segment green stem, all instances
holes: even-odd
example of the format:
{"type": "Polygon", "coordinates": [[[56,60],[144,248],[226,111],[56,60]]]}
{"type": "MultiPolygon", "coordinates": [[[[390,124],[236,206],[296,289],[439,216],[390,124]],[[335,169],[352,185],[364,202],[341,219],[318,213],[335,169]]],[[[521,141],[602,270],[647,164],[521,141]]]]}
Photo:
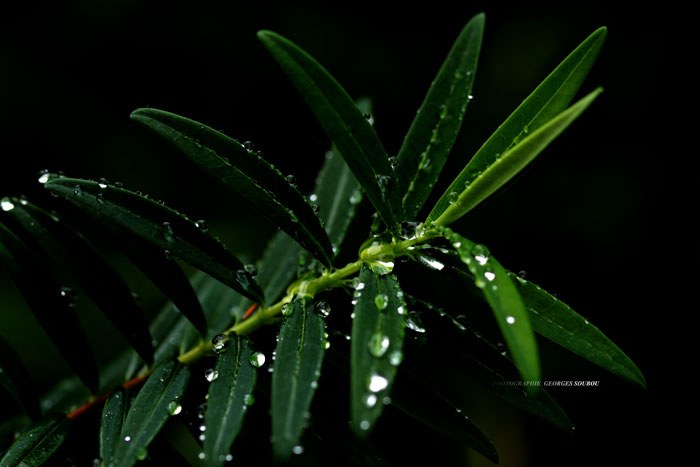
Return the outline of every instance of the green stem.
{"type": "MultiPolygon", "coordinates": [[[[313,298],[319,293],[341,286],[345,280],[359,272],[363,263],[384,265],[401,256],[410,255],[413,246],[427,241],[441,234],[433,230],[429,230],[409,239],[390,243],[379,243],[373,244],[362,250],[359,255],[360,259],[339,269],[324,272],[321,276],[314,279],[297,281],[290,286],[285,297],[269,307],[259,310],[247,319],[240,321],[223,333],[226,334],[235,333],[239,335],[247,335],[259,328],[274,321],[282,312],[284,305],[291,302],[296,296],[305,296],[313,298]]],[[[179,357],[179,361],[186,364],[192,363],[208,355],[213,355],[212,343],[208,341],[201,341],[198,345],[179,357]]]]}

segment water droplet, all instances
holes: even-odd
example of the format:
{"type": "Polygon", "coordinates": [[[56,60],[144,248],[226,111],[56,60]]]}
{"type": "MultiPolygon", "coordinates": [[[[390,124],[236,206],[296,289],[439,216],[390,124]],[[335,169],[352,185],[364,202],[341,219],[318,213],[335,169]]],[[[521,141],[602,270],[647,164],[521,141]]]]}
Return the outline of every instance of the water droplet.
{"type": "Polygon", "coordinates": [[[10,211],[15,208],[15,204],[11,201],[9,197],[4,197],[0,202],[0,208],[4,211],[10,211]]]}
{"type": "Polygon", "coordinates": [[[362,197],[361,193],[359,190],[355,190],[351,195],[348,200],[350,204],[355,205],[356,205],[361,201],[362,197]]]}
{"type": "Polygon", "coordinates": [[[105,178],[100,178],[98,181],[98,185],[100,189],[106,189],[109,183],[107,179],[105,178]]]}
{"type": "Polygon", "coordinates": [[[82,195],[82,189],[80,185],[75,185],[75,186],[73,190],[74,195],[82,195]]]}
{"type": "Polygon", "coordinates": [[[38,182],[42,184],[44,184],[50,180],[51,176],[51,175],[48,170],[44,169],[39,172],[38,177],[38,182]]]}
{"type": "Polygon", "coordinates": [[[401,235],[403,239],[407,240],[416,238],[417,230],[421,223],[408,221],[401,224],[401,235]]]}
{"type": "Polygon", "coordinates": [[[250,360],[250,364],[255,367],[261,367],[265,362],[265,355],[261,352],[256,352],[251,355],[250,360]]]}
{"type": "Polygon", "coordinates": [[[364,431],[368,430],[370,427],[370,422],[367,420],[362,420],[360,423],[360,429],[364,431]]]}
{"type": "Polygon", "coordinates": [[[124,441],[126,442],[130,442],[132,438],[130,437],[132,436],[127,435],[124,437],[124,441]]]}
{"type": "Polygon", "coordinates": [[[218,378],[219,374],[217,370],[213,369],[207,369],[205,372],[205,377],[207,381],[212,382],[218,378]]]}
{"type": "Polygon", "coordinates": [[[377,396],[374,394],[367,394],[364,398],[364,404],[366,407],[371,408],[375,406],[377,401],[377,396]]]}
{"type": "Polygon", "coordinates": [[[388,357],[389,363],[393,366],[397,366],[402,362],[403,358],[403,353],[399,350],[395,350],[390,353],[388,357]]]}
{"type": "Polygon", "coordinates": [[[484,245],[478,244],[472,248],[470,253],[474,258],[480,265],[484,266],[488,261],[490,254],[489,250],[484,245]]]}
{"type": "Polygon", "coordinates": [[[303,446],[299,445],[293,447],[292,451],[295,455],[299,455],[303,453],[304,451],[304,450],[303,446]]]}
{"type": "Polygon", "coordinates": [[[291,175],[287,175],[286,178],[287,182],[291,185],[296,185],[296,178],[294,175],[290,174],[291,175]]]}
{"type": "Polygon", "coordinates": [[[204,419],[206,408],[206,403],[202,403],[198,408],[198,410],[197,415],[199,419],[204,419]]]}
{"type": "Polygon", "coordinates": [[[372,355],[378,358],[382,357],[388,349],[390,344],[390,340],[388,336],[384,335],[380,332],[377,332],[372,335],[368,343],[369,350],[372,355]]]}
{"type": "Polygon", "coordinates": [[[163,253],[164,253],[164,257],[169,260],[170,258],[171,260],[173,256],[171,251],[166,249],[163,253]]]}
{"type": "Polygon", "coordinates": [[[282,307],[281,312],[283,316],[289,316],[291,315],[293,311],[293,307],[291,304],[287,303],[284,303],[282,307]]]}
{"type": "Polygon", "coordinates": [[[424,328],[418,324],[415,320],[410,317],[406,319],[406,327],[407,327],[411,330],[418,333],[424,333],[426,332],[425,328],[424,328]]]}
{"type": "Polygon", "coordinates": [[[248,394],[244,396],[244,402],[246,406],[252,406],[255,401],[253,394],[248,394]]]}
{"type": "Polygon", "coordinates": [[[383,390],[388,387],[388,380],[384,377],[377,373],[373,373],[370,379],[368,387],[370,391],[375,393],[383,390]]]}
{"type": "Polygon", "coordinates": [[[385,294],[377,294],[374,299],[376,307],[381,311],[386,309],[388,305],[388,296],[385,294]]]}
{"type": "Polygon", "coordinates": [[[312,202],[316,202],[318,198],[317,194],[313,193],[309,196],[309,200],[312,202]]]}
{"type": "Polygon", "coordinates": [[[330,312],[331,308],[328,302],[322,300],[315,303],[315,311],[324,317],[328,317],[330,312]]]}
{"type": "Polygon", "coordinates": [[[123,186],[123,182],[119,181],[115,182],[114,181],[114,186],[117,188],[122,188],[123,186]]]}
{"type": "Polygon", "coordinates": [[[377,175],[376,178],[377,182],[379,186],[382,191],[387,191],[389,188],[390,182],[391,180],[389,176],[385,175],[377,175]]]}
{"type": "Polygon", "coordinates": [[[456,203],[459,199],[459,193],[453,191],[449,193],[448,198],[449,203],[452,204],[456,203]]]}
{"type": "Polygon", "coordinates": [[[229,342],[229,337],[225,334],[217,334],[212,340],[212,349],[215,353],[219,354],[225,351],[225,349],[229,342]]]}
{"type": "Polygon", "coordinates": [[[440,118],[444,118],[447,116],[448,110],[447,106],[443,104],[439,107],[439,116],[440,118]]]}
{"type": "Polygon", "coordinates": [[[474,96],[470,94],[470,95],[467,96],[467,99],[471,101],[474,97],[474,96]]]}
{"type": "Polygon", "coordinates": [[[256,276],[257,274],[257,269],[255,265],[253,264],[246,264],[244,267],[245,271],[249,273],[252,276],[256,276]]]}
{"type": "Polygon", "coordinates": [[[199,426],[199,431],[201,432],[205,432],[207,427],[205,427],[207,426],[203,424],[199,426]]]}
{"type": "Polygon", "coordinates": [[[427,256],[420,254],[414,256],[422,263],[430,268],[434,270],[441,270],[446,266],[439,261],[427,256]]]}
{"type": "Polygon", "coordinates": [[[200,231],[205,232],[207,232],[209,230],[209,226],[207,221],[203,219],[202,219],[195,221],[195,225],[200,231]]]}
{"type": "Polygon", "coordinates": [[[490,271],[486,271],[484,274],[485,278],[489,281],[493,281],[495,278],[495,273],[494,273],[490,271]]]}
{"type": "Polygon", "coordinates": [[[174,233],[172,227],[168,221],[164,222],[159,226],[159,230],[161,234],[165,239],[165,240],[169,242],[172,241],[174,233]]]}
{"type": "Polygon", "coordinates": [[[176,401],[172,401],[168,404],[167,408],[170,415],[178,415],[182,410],[182,406],[176,401]]]}
{"type": "Polygon", "coordinates": [[[523,133],[527,134],[529,133],[529,129],[527,125],[525,127],[524,125],[523,132],[523,133]]]}
{"type": "Polygon", "coordinates": [[[506,322],[509,324],[514,324],[516,320],[515,319],[513,316],[506,316],[506,322]]]}

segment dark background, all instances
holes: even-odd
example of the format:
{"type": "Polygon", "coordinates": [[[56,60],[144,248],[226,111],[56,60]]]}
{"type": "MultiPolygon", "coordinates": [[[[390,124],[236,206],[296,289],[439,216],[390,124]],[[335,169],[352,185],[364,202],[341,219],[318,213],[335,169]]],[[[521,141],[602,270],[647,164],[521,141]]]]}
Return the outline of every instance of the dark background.
{"type": "MultiPolygon", "coordinates": [[[[650,386],[645,392],[547,344],[554,357],[545,358],[545,378],[601,380],[598,389],[562,389],[554,393],[578,427],[573,439],[487,400],[471,401],[476,419],[497,444],[505,465],[552,465],[629,464],[672,449],[659,433],[658,416],[671,416],[676,409],[659,403],[673,376],[658,354],[671,340],[672,326],[652,319],[672,315],[673,310],[661,300],[664,281],[658,263],[669,245],[663,241],[670,216],[661,208],[667,191],[660,140],[667,125],[662,87],[667,31],[658,27],[656,13],[590,4],[555,8],[421,2],[418,6],[358,3],[341,6],[308,3],[281,6],[264,2],[76,1],[46,6],[36,3],[4,13],[0,21],[0,196],[24,194],[40,203],[47,197],[36,180],[38,170],[47,169],[83,179],[104,177],[150,194],[195,218],[206,218],[233,251],[255,259],[275,229],[236,197],[218,188],[166,145],[128,120],[131,110],[147,106],[169,110],[218,128],[240,140],[250,140],[284,173],[294,174],[304,189],[309,190],[329,142],[300,97],[254,35],[258,29],[272,29],[288,37],[317,58],[354,97],[370,96],[375,104],[375,126],[390,155],[396,153],[432,79],[461,28],[472,15],[483,10],[488,17],[478,72],[460,138],[435,192],[440,193],[494,129],[574,47],[601,24],[609,27],[607,42],[580,95],[600,85],[606,90],[589,110],[507,190],[454,225],[455,230],[485,245],[511,270],[526,270],[528,278],[553,292],[594,323],[638,363],[650,386]]],[[[16,347],[41,384],[47,386],[66,370],[45,354],[53,351],[4,276],[0,273],[0,333],[16,347]]],[[[163,298],[136,279],[131,279],[148,309],[155,310],[163,298]]]]}

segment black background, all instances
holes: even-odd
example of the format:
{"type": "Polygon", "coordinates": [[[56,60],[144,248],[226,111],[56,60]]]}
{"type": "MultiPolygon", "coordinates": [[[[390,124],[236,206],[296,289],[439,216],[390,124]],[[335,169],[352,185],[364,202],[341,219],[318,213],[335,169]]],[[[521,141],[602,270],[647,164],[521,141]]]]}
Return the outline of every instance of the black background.
{"type": "MultiPolygon", "coordinates": [[[[454,229],[485,245],[511,270],[527,270],[528,278],[553,292],[594,323],[638,363],[650,386],[645,392],[551,346],[545,348],[559,356],[545,358],[545,378],[601,380],[598,389],[564,389],[554,392],[578,427],[572,440],[529,418],[475,400],[475,417],[496,442],[506,465],[581,465],[619,463],[626,466],[660,452],[671,456],[670,442],[659,436],[658,416],[676,411],[657,403],[674,380],[659,355],[674,330],[656,317],[672,315],[672,307],[661,300],[665,282],[659,264],[668,244],[663,241],[670,216],[663,211],[666,157],[659,142],[668,124],[662,84],[668,39],[654,12],[596,5],[556,7],[422,2],[415,6],[374,3],[273,5],[267,2],[77,1],[49,5],[31,4],[2,14],[0,33],[0,196],[25,194],[38,202],[46,198],[36,180],[38,170],[48,169],[81,178],[107,178],[164,200],[193,217],[209,219],[214,233],[221,235],[233,251],[255,258],[275,229],[236,197],[215,186],[175,152],[129,120],[129,112],[139,107],[161,108],[198,120],[241,140],[250,140],[285,173],[295,174],[302,188],[309,189],[329,143],[310,111],[255,36],[257,29],[272,29],[288,37],[315,56],[354,97],[369,96],[374,100],[377,131],[389,154],[395,154],[429,84],[461,28],[472,15],[482,10],[488,16],[479,67],[463,130],[434,195],[440,193],[494,129],[574,47],[601,24],[609,28],[607,42],[580,95],[600,85],[606,90],[572,128],[507,190],[455,224],[454,229]]],[[[36,324],[23,318],[28,312],[1,274],[0,333],[17,347],[42,386],[56,379],[64,369],[56,365],[36,324]]],[[[147,306],[155,309],[163,298],[133,279],[147,306]]]]}

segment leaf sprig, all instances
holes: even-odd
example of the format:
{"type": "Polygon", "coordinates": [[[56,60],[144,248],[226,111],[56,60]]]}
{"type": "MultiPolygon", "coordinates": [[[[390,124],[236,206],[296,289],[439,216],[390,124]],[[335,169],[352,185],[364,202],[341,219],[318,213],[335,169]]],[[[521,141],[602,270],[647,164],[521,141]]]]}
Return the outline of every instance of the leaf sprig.
{"type": "MultiPolygon", "coordinates": [[[[164,138],[203,171],[243,197],[280,229],[256,267],[245,265],[202,225],[146,196],[112,184],[45,174],[40,179],[49,192],[66,200],[100,226],[99,235],[111,239],[172,300],[148,327],[126,284],[93,247],[89,237],[95,233],[16,197],[0,201],[0,260],[59,351],[93,395],[108,394],[71,413],[72,418],[104,400],[99,453],[103,465],[133,465],[178,413],[191,385],[190,368],[203,359],[217,359],[206,373],[209,387],[199,442],[189,433],[190,443],[200,448],[197,461],[207,465],[224,465],[255,398],[271,400],[273,456],[281,462],[302,451],[315,397],[325,384],[321,374],[329,365],[349,376],[350,426],[356,439],[343,445],[370,465],[379,463],[365,442],[387,407],[392,405],[497,463],[498,453],[488,437],[460,411],[459,403],[444,396],[403,359],[417,343],[406,335],[423,336],[430,348],[449,349],[460,357],[450,364],[488,386],[507,401],[564,429],[572,427],[568,417],[544,389],[533,385],[526,392],[503,384],[510,377],[539,382],[542,373],[536,335],[540,334],[609,371],[643,387],[647,383],[636,365],[604,334],[552,295],[507,271],[488,250],[447,227],[504,186],[585,111],[602,92],[599,87],[570,106],[603,45],[607,29],[601,27],[579,45],[496,130],[423,218],[419,217],[453,147],[471,96],[485,23],[483,13],[467,22],[432,84],[395,160],[390,159],[366,115],[371,112],[366,100],[355,103],[335,79],[310,54],[277,33],[262,30],[257,35],[308,104],[333,143],[311,196],[305,198],[293,183],[249,147],[201,123],[158,109],[136,109],[131,118],[164,138]],[[460,324],[459,317],[481,310],[464,310],[454,304],[443,309],[427,300],[407,299],[414,291],[404,289],[399,259],[415,262],[438,274],[453,273],[490,308],[505,345],[501,352],[479,333],[460,324]],[[83,333],[59,284],[64,268],[135,349],[99,375],[83,333]],[[354,217],[364,196],[377,213],[371,236],[362,245],[355,261],[337,265],[338,252],[348,248],[347,231],[367,220],[354,217]],[[334,288],[353,294],[350,331],[332,328],[328,310],[335,305],[334,288]],[[266,325],[280,325],[271,378],[259,369],[265,359],[256,331],[266,325]],[[348,335],[349,352],[328,351],[330,334],[348,335]],[[409,383],[420,400],[392,392],[393,386],[409,383]],[[176,258],[202,271],[186,281],[176,258]],[[138,391],[124,378],[146,383],[138,391]],[[453,259],[449,268],[439,255],[453,259]]],[[[39,464],[53,455],[70,434],[70,422],[61,416],[41,420],[11,445],[0,460],[0,465],[39,464]]],[[[0,383],[35,421],[42,418],[27,375],[9,344],[0,339],[0,383]]],[[[337,439],[354,439],[334,428],[324,435],[337,439]]]]}

